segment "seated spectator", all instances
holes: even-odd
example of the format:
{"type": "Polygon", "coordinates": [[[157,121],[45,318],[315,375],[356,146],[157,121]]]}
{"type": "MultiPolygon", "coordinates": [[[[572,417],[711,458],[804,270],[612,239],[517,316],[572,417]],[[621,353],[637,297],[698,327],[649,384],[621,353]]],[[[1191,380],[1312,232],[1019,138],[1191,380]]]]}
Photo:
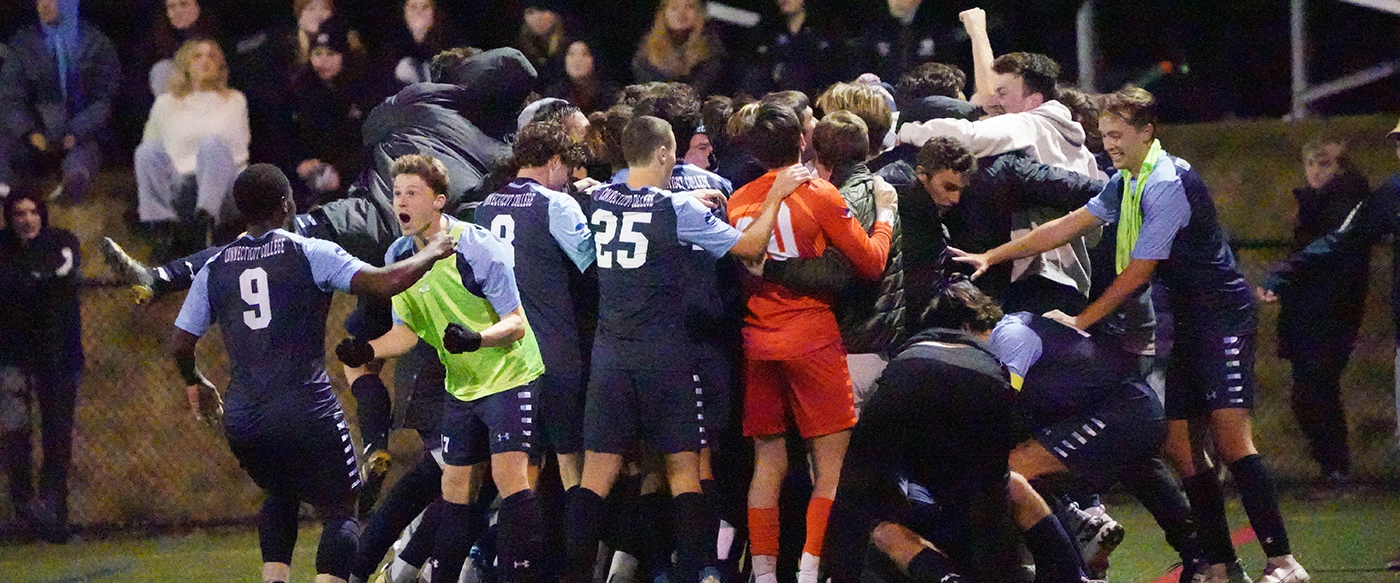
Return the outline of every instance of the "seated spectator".
{"type": "Polygon", "coordinates": [[[459,35],[454,34],[447,22],[445,10],[437,6],[436,0],[406,0],[402,6],[403,26],[394,29],[386,40],[383,51],[385,68],[389,70],[399,87],[428,80],[428,64],[436,54],[458,45],[459,35]]]}
{"type": "Polygon", "coordinates": [[[236,212],[229,199],[234,178],[248,164],[250,136],[247,101],[242,93],[227,86],[228,72],[223,53],[216,42],[208,40],[192,40],[181,47],[176,56],[177,73],[172,79],[171,90],[158,96],[147,121],[142,142],[136,149],[134,160],[138,189],[138,212],[141,221],[151,227],[157,239],[157,256],[163,259],[181,255],[203,246],[206,224],[210,221],[219,226],[232,226],[236,212]],[[192,186],[195,192],[195,212],[202,212],[209,219],[200,218],[198,227],[176,230],[182,214],[176,211],[180,196],[192,186]],[[182,236],[181,246],[193,246],[189,249],[171,249],[177,235],[182,236]]]}
{"type": "Polygon", "coordinates": [[[755,49],[756,59],[745,77],[745,89],[754,94],[762,94],[774,91],[790,89],[816,94],[838,78],[842,69],[839,64],[838,44],[831,32],[809,17],[805,0],[776,0],[780,15],[777,19],[766,19],[761,25],[759,45],[755,49]]]}
{"type": "Polygon", "coordinates": [[[564,78],[550,86],[545,92],[547,96],[564,99],[577,106],[586,114],[607,109],[616,99],[617,87],[608,81],[599,71],[592,49],[586,41],[576,39],[568,47],[564,60],[564,78]]]}
{"type": "Polygon", "coordinates": [[[723,76],[727,54],[717,32],[706,26],[704,0],[663,0],[658,8],[651,30],[644,38],[632,62],[632,69],[636,82],[641,83],[664,81],[683,82],[691,85],[700,96],[723,93],[723,76]]]}
{"type": "Polygon", "coordinates": [[[171,77],[176,73],[174,58],[177,51],[186,41],[198,38],[218,39],[219,35],[211,14],[202,10],[198,0],[165,0],[165,18],[159,18],[145,38],[149,44],[143,55],[144,59],[140,64],[147,69],[147,79],[151,96],[168,91],[171,77]]]}
{"type": "Polygon", "coordinates": [[[527,58],[536,69],[541,82],[548,85],[563,80],[565,76],[565,55],[571,46],[571,41],[566,31],[562,7],[563,3],[559,0],[529,0],[526,4],[523,23],[515,45],[527,58]]]}
{"type": "Polygon", "coordinates": [[[120,65],[112,43],[102,32],[80,19],[77,0],[37,0],[36,7],[40,22],[20,29],[9,41],[10,54],[0,72],[0,144],[0,193],[9,193],[13,167],[61,159],[62,192],[79,198],[100,169],[101,155],[98,141],[108,132],[113,102],[120,84],[120,65]]]}
{"type": "MultiPolygon", "coordinates": [[[[320,30],[321,25],[337,15],[334,0],[294,0],[293,7],[297,22],[297,30],[296,34],[298,47],[296,63],[300,65],[309,62],[310,54],[315,39],[320,30]]],[[[360,41],[358,33],[352,30],[348,33],[349,37],[349,46],[357,53],[363,53],[364,49],[360,41]]]]}
{"type": "Polygon", "coordinates": [[[349,182],[340,178],[353,178],[364,164],[360,133],[363,118],[384,96],[361,71],[360,63],[349,47],[349,33],[337,18],[323,23],[312,45],[309,63],[303,68],[291,85],[294,135],[293,152],[300,184],[295,185],[298,210],[305,213],[311,206],[342,195],[349,182]]]}
{"type": "Polygon", "coordinates": [[[855,78],[864,73],[872,73],[885,80],[896,80],[903,73],[922,63],[932,61],[940,44],[953,40],[953,31],[940,22],[933,3],[920,0],[887,0],[887,9],[869,19],[863,33],[850,40],[847,52],[852,56],[846,78],[855,78]]]}

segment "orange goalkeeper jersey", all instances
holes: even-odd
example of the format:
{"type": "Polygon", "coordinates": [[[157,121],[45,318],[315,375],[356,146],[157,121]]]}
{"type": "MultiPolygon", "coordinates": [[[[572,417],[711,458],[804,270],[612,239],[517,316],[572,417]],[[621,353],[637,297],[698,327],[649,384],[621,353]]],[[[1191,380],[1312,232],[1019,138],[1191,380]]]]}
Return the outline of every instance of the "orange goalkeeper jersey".
{"type": "MultiPolygon", "coordinates": [[[[814,179],[800,187],[782,203],[767,252],[769,261],[820,257],[831,245],[847,258],[857,276],[866,279],[878,278],[884,271],[891,242],[892,228],[889,222],[877,221],[869,237],[854,217],[836,187],[824,180],[814,179]]],[[[743,331],[746,358],[757,360],[786,360],[800,357],[841,338],[832,308],[833,294],[806,294],[745,274],[748,313],[743,331]]],[[[765,198],[776,177],[776,169],[739,189],[729,200],[729,218],[736,227],[744,229],[760,215],[765,198]]]]}

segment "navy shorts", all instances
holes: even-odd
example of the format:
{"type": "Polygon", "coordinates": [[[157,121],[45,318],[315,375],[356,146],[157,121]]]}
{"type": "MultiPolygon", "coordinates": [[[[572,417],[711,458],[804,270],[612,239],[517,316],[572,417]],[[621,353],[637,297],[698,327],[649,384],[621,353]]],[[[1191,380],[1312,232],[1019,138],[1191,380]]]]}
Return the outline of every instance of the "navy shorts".
{"type": "Polygon", "coordinates": [[[1165,436],[1163,409],[1151,389],[1144,384],[1134,383],[1123,387],[1120,392],[1088,413],[1059,421],[1035,431],[1035,440],[1065,465],[1073,476],[1091,487],[1093,491],[1102,491],[1117,481],[1121,469],[1157,453],[1165,436]]]}
{"type": "Polygon", "coordinates": [[[552,374],[547,372],[541,378],[542,386],[540,395],[537,401],[539,407],[538,426],[541,432],[541,445],[558,454],[569,454],[583,452],[583,427],[587,387],[580,374],[552,374]]]}
{"type": "Polygon", "coordinates": [[[538,378],[524,385],[470,401],[463,401],[451,395],[445,397],[440,429],[442,437],[442,451],[444,463],[453,466],[469,466],[486,461],[494,454],[510,452],[533,453],[535,405],[538,392],[543,382],[538,378]]]}
{"type": "Polygon", "coordinates": [[[1201,333],[1183,328],[1178,321],[1166,376],[1166,417],[1172,420],[1182,420],[1202,417],[1215,410],[1235,408],[1248,409],[1253,407],[1255,388],[1254,366],[1255,362],[1255,334],[1224,334],[1212,332],[1201,333]]]}
{"type": "Polygon", "coordinates": [[[290,423],[239,434],[228,434],[228,444],[241,465],[259,487],[266,491],[295,497],[320,509],[353,503],[361,481],[353,445],[342,411],[336,410],[333,416],[311,419],[301,423],[290,423]]]}
{"type": "MultiPolygon", "coordinates": [[[[732,414],[731,405],[732,385],[735,374],[731,363],[723,359],[702,359],[695,362],[696,371],[693,378],[700,386],[704,405],[704,433],[708,436],[718,436],[728,428],[732,414]]],[[[711,445],[712,439],[706,439],[706,445],[711,445]]]]}
{"type": "Polygon", "coordinates": [[[589,451],[617,454],[627,453],[636,441],[642,440],[666,454],[697,452],[705,446],[705,415],[704,392],[695,379],[696,375],[690,371],[595,369],[591,373],[586,402],[584,430],[585,447],[589,451]]]}

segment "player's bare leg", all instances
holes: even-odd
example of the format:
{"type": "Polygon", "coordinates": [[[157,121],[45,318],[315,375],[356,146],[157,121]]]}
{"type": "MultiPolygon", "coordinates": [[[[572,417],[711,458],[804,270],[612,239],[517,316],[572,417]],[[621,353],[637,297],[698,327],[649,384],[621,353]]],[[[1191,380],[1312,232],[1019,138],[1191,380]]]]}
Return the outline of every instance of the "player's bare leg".
{"type": "Polygon", "coordinates": [[[560,475],[560,479],[564,490],[566,491],[581,484],[585,457],[583,453],[568,453],[566,454],[557,454],[556,459],[558,464],[560,475]]]}
{"type": "Polygon", "coordinates": [[[799,566],[798,583],[817,583],[822,544],[825,538],[826,524],[835,495],[846,450],[849,444],[851,431],[847,430],[810,439],[814,491],[809,501],[806,517],[806,538],[799,566]]]}
{"type": "Polygon", "coordinates": [[[782,482],[788,472],[788,459],[785,436],[781,435],[754,437],[755,469],[748,494],[749,524],[751,552],[753,559],[753,571],[756,583],[776,583],[776,566],[780,531],[777,510],[782,482]]]}

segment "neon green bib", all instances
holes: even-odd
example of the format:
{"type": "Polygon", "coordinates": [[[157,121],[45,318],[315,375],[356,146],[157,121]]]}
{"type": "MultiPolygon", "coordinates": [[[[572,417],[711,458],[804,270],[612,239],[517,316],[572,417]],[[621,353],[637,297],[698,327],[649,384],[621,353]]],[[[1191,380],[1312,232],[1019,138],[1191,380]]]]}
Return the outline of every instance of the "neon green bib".
{"type": "Polygon", "coordinates": [[[1154,140],[1134,182],[1126,170],[1121,172],[1123,179],[1123,193],[1120,203],[1115,262],[1116,273],[1121,273],[1131,260],[1133,248],[1137,241],[1143,224],[1142,197],[1148,178],[1155,168],[1163,153],[1159,140],[1154,140]]]}

